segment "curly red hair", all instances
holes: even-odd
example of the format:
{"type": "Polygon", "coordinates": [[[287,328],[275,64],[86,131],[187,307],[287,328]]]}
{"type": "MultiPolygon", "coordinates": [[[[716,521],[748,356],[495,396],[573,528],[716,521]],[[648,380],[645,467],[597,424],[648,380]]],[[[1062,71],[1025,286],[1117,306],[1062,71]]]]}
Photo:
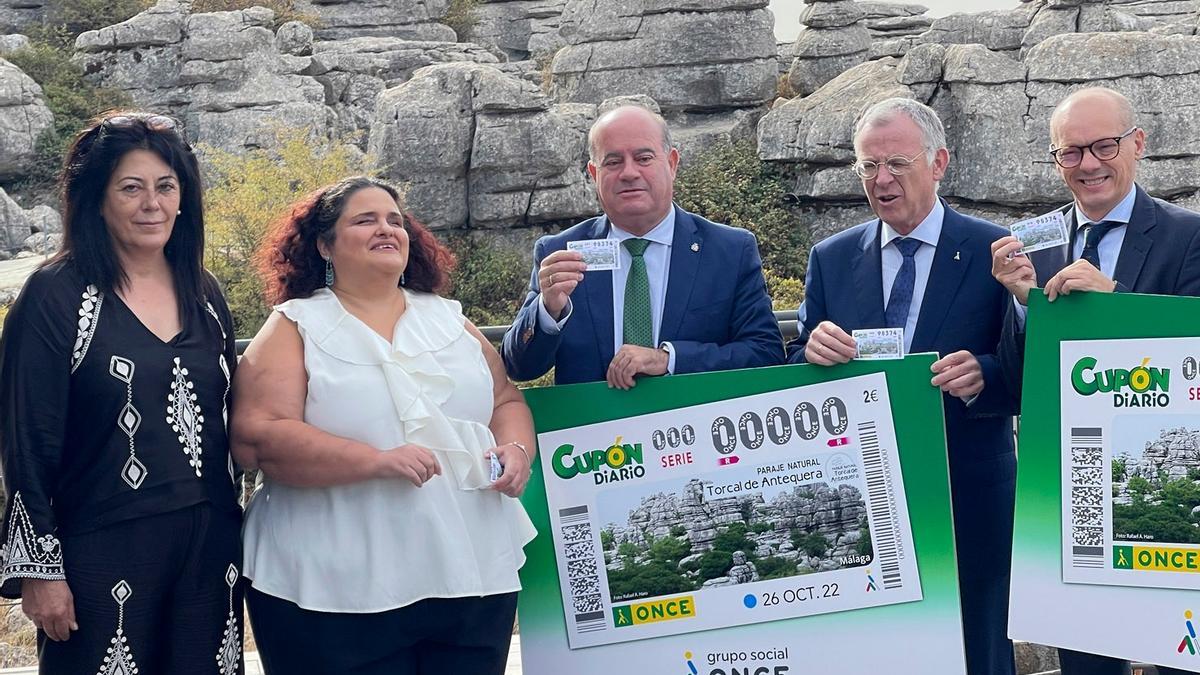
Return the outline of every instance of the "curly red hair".
{"type": "MultiPolygon", "coordinates": [[[[306,298],[325,285],[325,262],[317,248],[318,239],[331,244],[335,236],[335,225],[350,196],[362,189],[374,187],[385,190],[403,210],[399,191],[388,183],[366,176],[354,176],[317,190],[289,206],[285,214],[274,221],[254,257],[256,266],[263,280],[267,301],[273,305],[295,298],[306,298]]],[[[448,291],[450,273],[456,262],[453,254],[421,223],[405,211],[404,221],[409,240],[408,260],[401,286],[415,291],[437,293],[448,291]]]]}

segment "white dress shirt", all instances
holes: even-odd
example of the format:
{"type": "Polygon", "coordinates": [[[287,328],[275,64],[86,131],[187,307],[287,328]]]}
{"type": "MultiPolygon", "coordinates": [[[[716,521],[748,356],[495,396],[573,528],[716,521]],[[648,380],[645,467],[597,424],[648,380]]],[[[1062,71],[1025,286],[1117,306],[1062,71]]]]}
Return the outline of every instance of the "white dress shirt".
{"type": "MultiPolygon", "coordinates": [[[[660,344],[660,331],[669,275],[670,257],[677,211],[672,207],[665,218],[642,238],[651,242],[643,254],[648,277],[652,318],[652,335],[654,344],[660,344]]],[[[612,281],[614,332],[614,354],[623,344],[623,321],[625,288],[633,257],[623,245],[619,245],[620,268],[611,271],[612,281]]],[[[538,321],[540,329],[548,334],[558,334],[571,316],[573,307],[570,298],[560,320],[555,322],[546,309],[543,298],[539,297],[538,321]]],[[[620,242],[636,237],[609,221],[610,226],[607,238],[620,242]]],[[[661,345],[668,353],[668,373],[674,374],[675,369],[675,354],[672,344],[662,341],[661,345]]]]}
{"type": "MultiPolygon", "coordinates": [[[[1073,244],[1069,263],[1080,259],[1086,243],[1087,230],[1093,223],[1103,221],[1121,222],[1126,225],[1112,228],[1098,244],[1097,249],[1101,272],[1110,279],[1115,279],[1115,269],[1132,214],[1136,196],[1136,186],[1131,186],[1130,191],[1113,209],[1097,222],[1088,218],[1076,202],[1072,208],[1073,213],[1069,212],[1072,224],[1073,244]]],[[[1014,296],[1017,323],[1020,330],[1024,330],[1027,308],[1014,296]]],[[[1044,287],[1048,279],[1037,281],[1044,287]]]]}
{"type": "MultiPolygon", "coordinates": [[[[914,254],[915,272],[915,281],[907,319],[904,328],[904,341],[905,353],[910,352],[914,335],[937,246],[941,234],[945,210],[940,199],[936,199],[933,208],[925,218],[907,237],[921,241],[923,245],[914,254]]],[[[905,236],[898,233],[884,221],[880,238],[882,273],[883,295],[885,306],[889,299],[894,282],[903,262],[903,255],[893,242],[905,236]]]]}

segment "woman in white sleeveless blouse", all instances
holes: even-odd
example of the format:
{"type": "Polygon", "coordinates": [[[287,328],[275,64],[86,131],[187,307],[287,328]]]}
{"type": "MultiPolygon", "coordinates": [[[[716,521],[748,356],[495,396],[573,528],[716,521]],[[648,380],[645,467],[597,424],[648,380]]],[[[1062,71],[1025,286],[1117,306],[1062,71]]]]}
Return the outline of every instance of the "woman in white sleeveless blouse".
{"type": "Polygon", "coordinates": [[[299,202],[277,224],[259,256],[271,300],[280,303],[248,348],[235,378],[233,453],[242,466],[261,469],[265,479],[248,506],[245,530],[245,576],[251,580],[248,602],[257,643],[268,675],[367,673],[503,673],[511,633],[524,546],[536,533],[518,500],[528,479],[534,444],[531,416],[523,398],[506,377],[498,353],[463,315],[459,304],[434,294],[445,286],[453,258],[424,227],[403,214],[397,190],[372,178],[348,178],[299,202]],[[491,482],[491,456],[503,466],[502,476],[491,482]]]}

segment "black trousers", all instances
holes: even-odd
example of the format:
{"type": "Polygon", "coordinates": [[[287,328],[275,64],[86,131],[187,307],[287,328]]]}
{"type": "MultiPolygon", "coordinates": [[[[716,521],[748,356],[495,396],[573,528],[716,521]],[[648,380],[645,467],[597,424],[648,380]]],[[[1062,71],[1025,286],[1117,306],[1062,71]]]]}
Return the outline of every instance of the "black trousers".
{"type": "MultiPolygon", "coordinates": [[[[1098,655],[1059,649],[1059,655],[1062,675],[1129,675],[1131,670],[1129,661],[1098,655]]],[[[1191,672],[1198,672],[1160,666],[1156,666],[1159,675],[1186,675],[1191,672]]]]}
{"type": "Polygon", "coordinates": [[[451,673],[477,675],[504,675],[516,609],[516,593],[466,598],[430,598],[390,611],[366,614],[337,613],[306,610],[289,601],[248,588],[247,601],[256,642],[266,675],[445,675],[451,673]]]}
{"type": "Polygon", "coordinates": [[[66,576],[73,595],[78,628],[64,643],[51,640],[41,631],[37,634],[41,675],[74,675],[109,671],[119,660],[131,671],[136,664],[138,675],[228,675],[244,673],[242,650],[242,586],[239,582],[241,514],[219,511],[204,503],[169,513],[117,523],[102,529],[61,538],[66,576]]]}

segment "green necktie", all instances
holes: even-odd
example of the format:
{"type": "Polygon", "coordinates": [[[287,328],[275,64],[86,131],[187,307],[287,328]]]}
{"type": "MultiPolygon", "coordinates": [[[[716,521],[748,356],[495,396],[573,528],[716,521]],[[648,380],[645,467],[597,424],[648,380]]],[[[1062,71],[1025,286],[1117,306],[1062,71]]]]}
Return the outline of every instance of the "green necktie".
{"type": "Polygon", "coordinates": [[[631,238],[621,242],[633,258],[625,285],[623,327],[623,343],[653,348],[653,330],[648,275],[643,255],[651,242],[645,239],[631,238]]]}

